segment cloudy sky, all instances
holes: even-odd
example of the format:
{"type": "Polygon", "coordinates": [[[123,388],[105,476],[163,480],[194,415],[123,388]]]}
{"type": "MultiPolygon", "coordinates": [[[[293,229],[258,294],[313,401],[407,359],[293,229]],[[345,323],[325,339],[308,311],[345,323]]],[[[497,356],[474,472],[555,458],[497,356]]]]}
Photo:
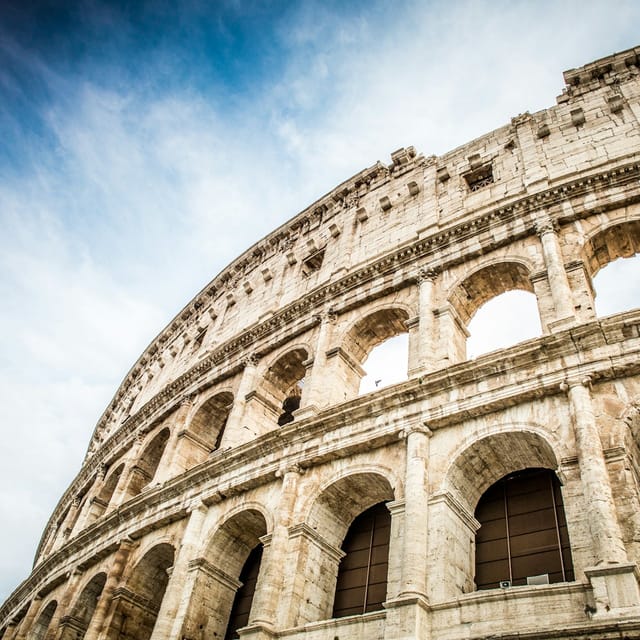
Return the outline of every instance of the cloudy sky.
{"type": "Polygon", "coordinates": [[[639,44],[640,5],[636,0],[503,2],[371,0],[287,2],[251,0],[123,2],[115,0],[2,0],[0,7],[0,288],[1,296],[0,421],[0,602],[28,575],[39,536],[60,495],[77,472],[96,421],[136,357],[184,304],[241,251],[342,181],[400,147],[412,145],[425,154],[440,154],[509,121],[512,116],[552,105],[563,86],[561,71],[639,44]]]}

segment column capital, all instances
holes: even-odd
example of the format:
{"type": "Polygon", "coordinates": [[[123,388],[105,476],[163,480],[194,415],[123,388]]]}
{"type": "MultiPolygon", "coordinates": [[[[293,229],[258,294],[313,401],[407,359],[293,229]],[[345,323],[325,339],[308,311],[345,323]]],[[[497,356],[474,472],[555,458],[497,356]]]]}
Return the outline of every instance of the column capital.
{"type": "Polygon", "coordinates": [[[583,387],[591,390],[592,384],[592,379],[590,375],[586,375],[580,378],[572,378],[566,379],[560,383],[559,388],[564,393],[568,393],[572,388],[579,387],[583,387]]]}
{"type": "Polygon", "coordinates": [[[334,308],[330,308],[322,312],[313,314],[313,319],[317,324],[328,323],[335,323],[338,316],[337,312],[334,308]]]}
{"type": "Polygon", "coordinates": [[[241,359],[241,364],[243,368],[252,367],[256,367],[260,359],[256,353],[245,354],[241,359]]]}
{"type": "Polygon", "coordinates": [[[183,396],[179,403],[180,408],[181,407],[189,408],[194,405],[193,404],[194,402],[195,394],[190,394],[183,396]]]}
{"type": "Polygon", "coordinates": [[[422,267],[417,270],[416,276],[416,282],[419,284],[427,281],[432,282],[436,279],[438,275],[440,270],[435,268],[426,267],[422,267]]]}
{"type": "Polygon", "coordinates": [[[548,233],[553,233],[557,232],[559,227],[557,222],[550,217],[546,215],[545,217],[537,221],[534,226],[535,232],[540,237],[548,233]]]}
{"type": "Polygon", "coordinates": [[[416,421],[406,426],[402,429],[400,434],[403,439],[408,438],[411,434],[416,433],[421,433],[425,435],[429,438],[433,435],[432,431],[425,422],[416,421]]]}
{"type": "Polygon", "coordinates": [[[288,474],[302,475],[305,473],[305,469],[298,463],[295,463],[291,465],[282,469],[278,469],[274,475],[278,478],[284,478],[288,474]]]}

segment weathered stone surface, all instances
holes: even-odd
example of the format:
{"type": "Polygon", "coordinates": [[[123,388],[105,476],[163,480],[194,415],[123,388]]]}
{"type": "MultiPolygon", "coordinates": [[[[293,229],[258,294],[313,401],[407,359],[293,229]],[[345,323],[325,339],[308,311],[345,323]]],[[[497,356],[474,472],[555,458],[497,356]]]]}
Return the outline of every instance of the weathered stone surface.
{"type": "Polygon", "coordinates": [[[0,638],[144,640],[223,638],[246,560],[257,545],[264,547],[255,595],[241,638],[305,640],[440,639],[502,637],[561,638],[637,637],[640,633],[640,477],[640,309],[601,319],[595,316],[592,277],[611,261],[640,251],[640,49],[633,49],[564,73],[567,85],[554,108],[513,118],[509,124],[439,158],[421,156],[412,147],[393,152],[391,165],[377,164],[360,172],[248,250],[198,294],[140,357],[95,428],[83,468],[60,501],[43,534],[33,572],[0,609],[0,638]],[[575,581],[479,590],[475,589],[476,505],[488,488],[510,473],[533,468],[551,469],[560,478],[575,581]],[[344,538],[356,516],[383,501],[391,512],[386,597],[382,610],[332,620],[333,602],[344,538]],[[467,324],[483,303],[513,288],[536,295],[543,336],[467,361],[467,324]],[[404,331],[409,333],[408,381],[357,397],[363,362],[377,344],[404,331]]]}

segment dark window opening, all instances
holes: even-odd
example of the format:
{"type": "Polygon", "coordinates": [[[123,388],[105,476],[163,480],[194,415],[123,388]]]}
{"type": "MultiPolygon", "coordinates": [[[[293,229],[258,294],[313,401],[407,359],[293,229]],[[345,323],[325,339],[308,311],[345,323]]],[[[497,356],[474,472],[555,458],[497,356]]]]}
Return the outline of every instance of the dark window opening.
{"type": "Polygon", "coordinates": [[[474,192],[494,182],[493,174],[491,165],[485,165],[474,170],[468,173],[464,176],[470,190],[470,191],[474,192]]]}
{"type": "Polygon", "coordinates": [[[319,270],[322,264],[324,257],[324,250],[318,250],[306,258],[302,263],[302,271],[304,276],[308,276],[313,273],[319,270]]]}
{"type": "Polygon", "coordinates": [[[263,549],[262,544],[258,544],[250,553],[240,574],[239,580],[243,584],[236,593],[232,607],[228,625],[224,640],[235,640],[239,638],[237,630],[243,627],[247,626],[259,572],[263,549]]]}
{"type": "Polygon", "coordinates": [[[283,413],[279,416],[278,421],[278,425],[282,426],[291,422],[295,419],[293,414],[300,406],[301,398],[298,394],[293,396],[290,396],[285,399],[282,406],[283,413]]]}
{"type": "Polygon", "coordinates": [[[490,589],[502,586],[565,582],[574,580],[573,566],[560,485],[556,476],[552,471],[544,469],[530,469],[508,475],[490,487],[481,498],[476,509],[475,516],[481,525],[476,535],[476,572],[475,581],[478,589],[490,589]]]}
{"type": "Polygon", "coordinates": [[[345,555],[340,562],[333,611],[333,618],[362,614],[383,609],[382,604],[386,598],[389,543],[390,537],[391,517],[385,503],[379,503],[359,515],[350,526],[342,546],[345,555]]]}

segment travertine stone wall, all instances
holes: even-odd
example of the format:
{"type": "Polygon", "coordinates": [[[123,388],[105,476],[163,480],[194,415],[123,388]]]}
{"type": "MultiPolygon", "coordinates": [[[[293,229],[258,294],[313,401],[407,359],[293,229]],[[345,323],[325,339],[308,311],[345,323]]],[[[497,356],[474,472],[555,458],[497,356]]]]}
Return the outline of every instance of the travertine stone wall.
{"type": "Polygon", "coordinates": [[[239,633],[243,639],[382,640],[502,636],[618,638],[640,636],[640,450],[640,309],[598,319],[592,278],[615,258],[633,256],[640,248],[640,49],[632,49],[565,73],[566,86],[553,108],[517,116],[503,127],[442,156],[424,156],[411,147],[393,152],[389,166],[378,163],[352,177],[245,252],[201,291],[141,355],[95,428],[83,467],[55,509],[42,538],[33,571],[0,609],[1,640],[199,639],[224,636],[243,565],[256,544],[264,551],[248,625],[239,633]],[[487,488],[510,473],[533,468],[551,469],[560,480],[576,580],[554,584],[475,590],[476,505],[487,488]],[[334,594],[345,534],[358,514],[383,501],[391,514],[386,602],[382,611],[332,620],[334,594]],[[486,301],[515,288],[536,296],[541,336],[470,361],[465,354],[469,322],[486,301]],[[364,362],[376,345],[402,332],[409,335],[408,380],[359,397],[364,362]]]}

